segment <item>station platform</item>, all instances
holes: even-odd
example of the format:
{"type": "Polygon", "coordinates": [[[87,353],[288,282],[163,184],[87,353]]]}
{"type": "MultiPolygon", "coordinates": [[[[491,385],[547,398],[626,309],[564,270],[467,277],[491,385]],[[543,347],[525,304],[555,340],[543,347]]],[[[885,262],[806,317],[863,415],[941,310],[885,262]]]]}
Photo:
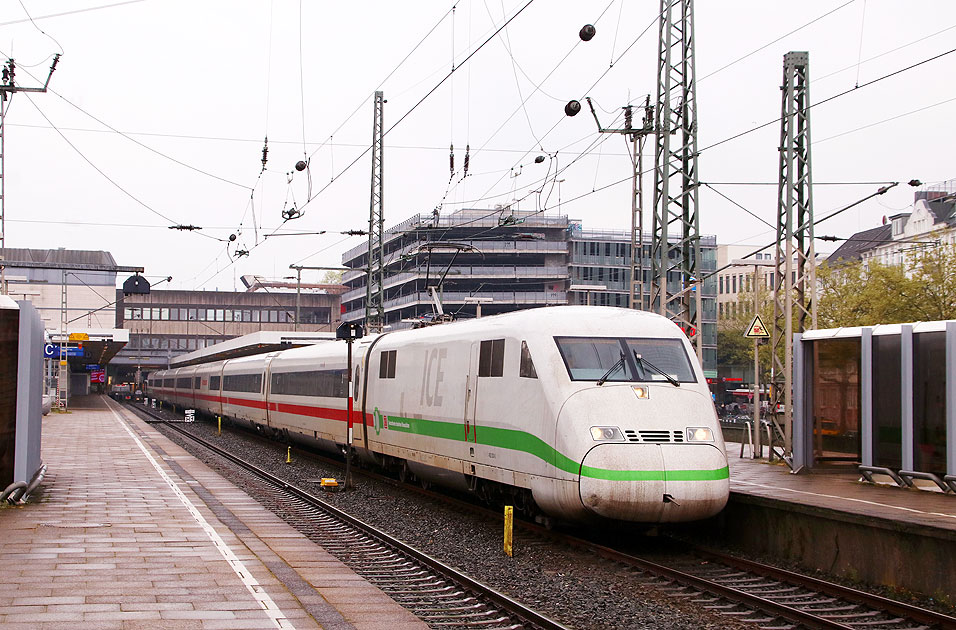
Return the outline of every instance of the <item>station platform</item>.
{"type": "Polygon", "coordinates": [[[730,503],[721,518],[720,531],[724,541],[752,551],[789,559],[802,565],[867,583],[908,590],[956,604],[956,496],[927,490],[907,489],[863,482],[855,466],[819,468],[795,476],[784,463],[750,458],[739,456],[740,444],[727,442],[727,450],[730,467],[730,503]]]}
{"type": "Polygon", "coordinates": [[[42,487],[26,505],[0,507],[0,568],[0,626],[5,630],[86,629],[296,629],[359,630],[385,627],[407,630],[428,628],[423,622],[212,470],[126,410],[101,395],[72,400],[71,413],[44,417],[42,454],[49,471],[42,487]]]}

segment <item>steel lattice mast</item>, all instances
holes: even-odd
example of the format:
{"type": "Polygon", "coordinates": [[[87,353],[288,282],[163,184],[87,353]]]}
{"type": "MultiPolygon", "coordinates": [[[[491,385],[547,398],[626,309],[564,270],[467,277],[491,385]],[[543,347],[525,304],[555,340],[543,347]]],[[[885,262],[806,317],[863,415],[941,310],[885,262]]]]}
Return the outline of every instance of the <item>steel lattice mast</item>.
{"type": "Polygon", "coordinates": [[[792,445],[792,424],[793,394],[792,390],[793,334],[816,326],[815,291],[815,263],[812,195],[809,84],[809,52],[789,52],[784,57],[778,191],[776,265],[774,280],[774,322],[772,339],[774,410],[783,409],[774,415],[777,430],[783,433],[785,455],[790,456],[792,445]]]}
{"type": "Polygon", "coordinates": [[[372,150],[372,169],[369,226],[368,255],[368,267],[366,293],[366,329],[370,332],[381,332],[384,325],[384,260],[383,167],[384,129],[383,118],[384,92],[376,91],[374,97],[373,135],[372,150]]]}
{"type": "Polygon", "coordinates": [[[700,329],[700,291],[697,286],[700,251],[698,208],[697,129],[693,13],[693,0],[661,0],[656,116],[656,136],[653,238],[651,257],[652,270],[650,296],[651,310],[673,319],[686,331],[694,336],[698,357],[702,359],[702,335],[700,329]]]}

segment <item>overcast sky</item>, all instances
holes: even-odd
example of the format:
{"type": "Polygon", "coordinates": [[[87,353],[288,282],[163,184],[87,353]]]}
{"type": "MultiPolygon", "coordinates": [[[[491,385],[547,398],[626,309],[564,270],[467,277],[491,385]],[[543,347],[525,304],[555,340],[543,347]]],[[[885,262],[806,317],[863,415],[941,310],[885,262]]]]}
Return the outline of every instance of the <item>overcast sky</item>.
{"type": "MultiPolygon", "coordinates": [[[[465,207],[490,208],[520,198],[520,209],[566,214],[594,229],[630,229],[629,183],[630,162],[622,136],[599,134],[588,111],[569,119],[562,111],[567,100],[592,97],[604,126],[611,126],[626,103],[639,104],[656,89],[657,0],[492,0],[365,2],[178,0],[11,0],[0,4],[0,56],[17,60],[16,82],[24,88],[43,84],[53,53],[63,53],[47,94],[15,94],[5,127],[6,246],[110,250],[119,264],[146,267],[146,276],[173,276],[172,289],[241,289],[240,274],[287,277],[289,264],[340,266],[342,253],[363,241],[338,232],[367,228],[370,185],[371,95],[377,88],[385,91],[385,226],[440,206],[444,214],[465,207]],[[589,43],[579,41],[578,30],[592,22],[598,33],[589,43]],[[303,217],[283,223],[282,210],[300,207],[303,217]],[[454,144],[456,173],[449,184],[449,144],[454,144]],[[199,233],[169,230],[174,223],[201,226],[199,233]],[[460,177],[467,144],[471,146],[468,178],[460,177]],[[505,30],[485,44],[496,28],[520,11],[505,30]],[[268,163],[262,171],[263,139],[269,135],[268,163]],[[294,164],[309,158],[308,171],[294,172],[294,164]],[[325,230],[323,235],[270,236],[325,230]],[[454,65],[459,69],[435,90],[454,65]]],[[[703,186],[700,196],[700,230],[724,244],[768,244],[774,230],[732,203],[775,223],[779,123],[714,147],[709,146],[779,117],[783,54],[792,50],[809,50],[812,103],[853,90],[811,110],[816,218],[873,193],[885,181],[903,185],[817,227],[817,234],[848,236],[912,205],[910,178],[933,184],[956,178],[953,149],[956,132],[956,51],[867,86],[868,82],[953,50],[956,37],[956,2],[872,0],[784,2],[713,0],[696,4],[700,179],[727,197],[703,186]]],[[[653,166],[653,141],[645,148],[645,167],[653,166]]],[[[651,205],[652,177],[646,176],[647,206],[651,205]]]]}

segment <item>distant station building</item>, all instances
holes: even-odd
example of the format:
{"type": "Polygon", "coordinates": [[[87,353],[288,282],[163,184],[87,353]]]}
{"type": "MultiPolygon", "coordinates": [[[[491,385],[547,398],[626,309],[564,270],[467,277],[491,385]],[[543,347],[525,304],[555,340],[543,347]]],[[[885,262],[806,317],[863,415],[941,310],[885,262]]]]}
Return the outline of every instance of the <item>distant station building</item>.
{"type": "MultiPolygon", "coordinates": [[[[446,314],[465,317],[494,314],[549,305],[586,304],[629,307],[631,240],[629,231],[587,230],[564,215],[549,215],[506,208],[494,209],[463,209],[447,215],[416,215],[384,231],[384,299],[385,325],[391,329],[410,327],[435,315],[438,301],[446,314]]],[[[342,254],[343,265],[352,269],[342,276],[347,291],[342,295],[343,321],[364,321],[367,285],[368,245],[364,243],[342,254]]],[[[716,282],[708,281],[704,285],[702,326],[705,373],[716,375],[716,282]]],[[[712,237],[702,238],[702,270],[715,270],[716,240],[712,237]]],[[[650,240],[646,238],[642,249],[644,285],[649,286],[650,264],[650,240]]]]}
{"type": "Polygon", "coordinates": [[[340,294],[345,288],[339,285],[316,285],[266,281],[256,276],[242,276],[247,289],[243,292],[167,290],[152,289],[147,295],[124,295],[122,290],[116,290],[115,326],[129,331],[129,343],[110,364],[122,378],[136,379],[136,374],[170,366],[177,357],[241,336],[264,331],[293,332],[333,332],[340,313],[340,294]]]}
{"type": "Polygon", "coordinates": [[[27,300],[38,310],[46,332],[44,392],[55,392],[60,360],[64,360],[66,380],[62,390],[65,397],[89,392],[105,385],[105,366],[128,340],[128,332],[114,328],[117,278],[135,273],[139,268],[119,266],[108,251],[53,249],[5,248],[4,252],[6,292],[13,300],[27,300]],[[61,346],[65,348],[61,358],[61,346]]]}

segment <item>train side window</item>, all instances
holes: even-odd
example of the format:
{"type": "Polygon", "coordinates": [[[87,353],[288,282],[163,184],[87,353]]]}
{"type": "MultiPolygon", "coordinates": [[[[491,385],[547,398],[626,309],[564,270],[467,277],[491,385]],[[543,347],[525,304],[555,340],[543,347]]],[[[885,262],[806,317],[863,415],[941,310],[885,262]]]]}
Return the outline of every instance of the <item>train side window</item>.
{"type": "Polygon", "coordinates": [[[262,373],[257,374],[238,374],[226,375],[223,380],[223,390],[236,392],[261,393],[262,389],[262,373]]]}
{"type": "Polygon", "coordinates": [[[195,378],[194,376],[194,384],[193,389],[197,390],[201,389],[201,378],[200,376],[196,376],[195,378]]]}
{"type": "Polygon", "coordinates": [[[519,377],[537,379],[536,371],[527,345],[525,341],[521,341],[521,353],[519,371],[519,377]]]}
{"type": "Polygon", "coordinates": [[[503,375],[504,353],[505,339],[483,340],[480,345],[478,377],[500,377],[503,375]]]}
{"type": "Polygon", "coordinates": [[[210,390],[216,391],[220,391],[220,382],[221,376],[211,376],[210,379],[210,390]]]}
{"type": "Polygon", "coordinates": [[[384,351],[381,353],[380,364],[379,378],[395,378],[396,370],[396,362],[397,350],[392,350],[390,351],[384,351]]]}

